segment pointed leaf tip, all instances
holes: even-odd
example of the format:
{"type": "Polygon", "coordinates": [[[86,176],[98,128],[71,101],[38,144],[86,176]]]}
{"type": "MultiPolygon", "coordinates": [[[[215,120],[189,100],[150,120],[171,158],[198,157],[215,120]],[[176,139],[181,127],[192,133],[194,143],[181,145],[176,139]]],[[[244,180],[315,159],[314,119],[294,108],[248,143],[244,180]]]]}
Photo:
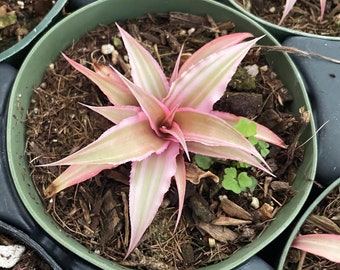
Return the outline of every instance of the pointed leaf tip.
{"type": "Polygon", "coordinates": [[[164,194],[169,190],[171,179],[176,174],[176,157],[179,153],[179,147],[178,143],[171,143],[167,149],[162,153],[158,155],[154,154],[140,162],[133,162],[131,171],[130,182],[129,202],[130,220],[131,231],[129,247],[125,258],[129,255],[138,244],[144,233],[151,223],[155,216],[163,200],[164,194]]]}
{"type": "Polygon", "coordinates": [[[125,47],[128,53],[130,65],[131,65],[131,75],[134,83],[160,100],[165,97],[168,91],[169,87],[169,83],[163,71],[159,65],[149,52],[136,40],[127,32],[117,24],[116,25],[119,30],[124,42],[125,47]]]}

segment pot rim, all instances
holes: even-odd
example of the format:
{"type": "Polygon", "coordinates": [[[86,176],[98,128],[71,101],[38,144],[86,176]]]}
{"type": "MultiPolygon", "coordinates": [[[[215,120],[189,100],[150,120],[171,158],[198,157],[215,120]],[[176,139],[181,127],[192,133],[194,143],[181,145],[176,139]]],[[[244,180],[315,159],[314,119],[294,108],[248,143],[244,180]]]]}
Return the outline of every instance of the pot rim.
{"type": "Polygon", "coordinates": [[[246,15],[266,28],[275,36],[277,36],[280,40],[285,38],[289,36],[302,36],[306,37],[323,39],[327,40],[331,40],[340,41],[340,37],[323,35],[307,33],[305,32],[292,29],[272,23],[263,19],[263,18],[257,16],[243,8],[237,1],[238,0],[225,0],[223,1],[228,1],[232,6],[242,13],[246,14],[246,15]]]}
{"type": "Polygon", "coordinates": [[[57,1],[50,10],[39,23],[36,27],[29,32],[24,38],[10,47],[0,53],[0,63],[4,62],[8,62],[11,63],[12,59],[17,54],[18,54],[27,48],[37,39],[40,34],[50,26],[52,22],[55,18],[61,11],[67,2],[67,0],[57,0],[57,1]]]}
{"type": "Polygon", "coordinates": [[[278,269],[283,269],[286,258],[289,251],[291,247],[291,245],[299,231],[301,227],[309,216],[320,202],[332,191],[336,188],[340,186],[340,178],[338,178],[331,184],[325,189],[322,192],[312,203],[302,215],[294,226],[294,228],[290,233],[283,250],[280,259],[278,269]]]}

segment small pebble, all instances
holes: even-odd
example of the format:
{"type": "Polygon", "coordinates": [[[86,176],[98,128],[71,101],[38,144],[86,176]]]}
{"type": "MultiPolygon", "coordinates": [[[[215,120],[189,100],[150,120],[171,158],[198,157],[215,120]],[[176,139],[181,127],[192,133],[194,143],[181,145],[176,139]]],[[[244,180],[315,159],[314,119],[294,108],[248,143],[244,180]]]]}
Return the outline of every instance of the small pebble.
{"type": "Polygon", "coordinates": [[[191,28],[188,30],[188,34],[190,37],[191,34],[195,32],[196,29],[195,28],[191,28]]]}
{"type": "Polygon", "coordinates": [[[259,72],[259,68],[258,65],[254,64],[253,65],[249,65],[244,67],[247,71],[247,73],[253,77],[256,77],[259,72]]]}
{"type": "Polygon", "coordinates": [[[6,268],[11,268],[15,266],[20,259],[21,255],[23,254],[25,250],[25,246],[19,245],[11,245],[7,246],[3,245],[0,245],[0,267],[1,269],[6,268]]]}
{"type": "Polygon", "coordinates": [[[258,209],[260,204],[259,201],[260,200],[256,197],[252,197],[252,200],[250,206],[255,209],[258,209]]]}
{"type": "Polygon", "coordinates": [[[26,4],[22,1],[17,1],[18,6],[22,9],[24,9],[25,5],[26,4]]]}
{"type": "Polygon", "coordinates": [[[101,46],[101,52],[105,55],[111,54],[115,49],[113,45],[109,44],[105,44],[101,46]]]}

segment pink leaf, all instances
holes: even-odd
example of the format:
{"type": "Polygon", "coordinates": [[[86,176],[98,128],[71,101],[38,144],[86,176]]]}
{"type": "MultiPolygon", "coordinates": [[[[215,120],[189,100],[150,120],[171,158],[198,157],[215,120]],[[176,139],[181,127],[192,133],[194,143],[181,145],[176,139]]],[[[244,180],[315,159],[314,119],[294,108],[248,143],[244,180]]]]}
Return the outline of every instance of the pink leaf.
{"type": "Polygon", "coordinates": [[[165,134],[168,134],[172,136],[175,140],[173,141],[179,142],[187,156],[187,157],[190,161],[190,158],[184,135],[182,131],[176,122],[173,122],[171,128],[163,127],[159,128],[161,129],[159,130],[165,134]]]}
{"type": "Polygon", "coordinates": [[[121,121],[129,117],[137,115],[142,110],[138,107],[134,106],[92,106],[84,104],[81,104],[84,106],[100,114],[109,120],[116,124],[117,124],[121,121]]]}
{"type": "Polygon", "coordinates": [[[177,111],[174,120],[180,127],[184,135],[187,142],[189,141],[198,142],[202,144],[213,146],[222,146],[233,147],[244,151],[258,158],[263,162],[264,162],[263,158],[251,143],[233,127],[223,120],[213,115],[188,108],[182,108],[177,111]]]}
{"type": "Polygon", "coordinates": [[[265,167],[253,156],[243,150],[231,147],[221,146],[208,146],[200,143],[194,142],[187,142],[188,148],[190,152],[197,154],[218,158],[225,160],[233,160],[243,162],[258,168],[269,174],[274,176],[270,170],[265,167]]]}
{"type": "Polygon", "coordinates": [[[180,65],[181,61],[182,52],[183,50],[183,46],[182,46],[176,61],[175,66],[172,73],[170,80],[170,84],[171,84],[177,79],[179,72],[180,65]]]}
{"type": "Polygon", "coordinates": [[[300,235],[295,238],[293,242],[292,247],[311,253],[315,255],[323,257],[333,262],[340,263],[340,235],[332,234],[311,234],[307,235],[300,235]]]}
{"type": "Polygon", "coordinates": [[[104,132],[97,140],[75,153],[70,155],[63,159],[53,163],[45,165],[44,166],[66,165],[81,164],[106,164],[119,165],[131,161],[140,161],[154,153],[161,153],[168,147],[169,142],[165,141],[157,136],[150,127],[148,120],[144,113],[140,113],[135,116],[123,120],[117,125],[104,132]]]}
{"type": "Polygon", "coordinates": [[[176,174],[176,157],[179,153],[179,145],[176,143],[171,143],[168,148],[162,153],[158,155],[154,154],[139,162],[133,162],[132,165],[130,181],[129,201],[131,234],[130,244],[126,256],[127,257],[137,245],[146,230],[154,218],[163,199],[164,195],[170,187],[171,179],[176,174]]]}
{"type": "Polygon", "coordinates": [[[107,169],[111,169],[115,166],[108,164],[93,164],[95,165],[89,164],[71,165],[48,186],[44,194],[49,198],[64,189],[73,185],[78,184],[89,179],[90,178],[95,176],[103,170],[107,169]]]}
{"type": "Polygon", "coordinates": [[[162,103],[155,97],[150,93],[141,88],[137,85],[131,82],[124,77],[122,77],[126,84],[137,100],[142,109],[148,118],[150,123],[150,125],[155,132],[158,133],[158,129],[161,124],[166,117],[170,113],[167,107],[162,103]]]}
{"type": "Polygon", "coordinates": [[[320,7],[321,9],[320,20],[321,22],[324,16],[325,8],[326,4],[326,0],[320,0],[320,7]]]}
{"type": "Polygon", "coordinates": [[[279,21],[278,25],[281,25],[288,14],[292,9],[296,2],[296,0],[286,0],[285,6],[284,9],[283,14],[280,21],[279,21]]]}
{"type": "Polygon", "coordinates": [[[129,90],[127,86],[123,86],[120,84],[115,84],[110,77],[106,76],[106,77],[99,74],[91,70],[69,58],[63,53],[64,58],[76,69],[87,77],[97,85],[101,90],[108,98],[111,103],[117,105],[138,105],[136,100],[129,90]]]}
{"type": "Polygon", "coordinates": [[[178,226],[183,209],[186,187],[186,170],[185,165],[184,158],[182,154],[178,154],[176,162],[177,166],[175,177],[175,178],[177,189],[179,200],[178,205],[179,203],[178,210],[178,214],[176,222],[175,229],[176,231],[177,226],[178,226]]]}
{"type": "Polygon", "coordinates": [[[134,83],[140,87],[144,89],[157,98],[161,99],[165,97],[167,93],[169,88],[169,84],[165,75],[158,63],[156,61],[145,48],[138,43],[133,37],[117,24],[117,26],[122,36],[126,50],[127,50],[131,67],[131,73],[134,83]]]}
{"type": "Polygon", "coordinates": [[[123,81],[119,75],[116,70],[109,66],[103,65],[97,62],[93,61],[93,67],[96,73],[97,74],[101,76],[110,80],[112,84],[116,85],[121,88],[127,90],[126,86],[123,81]]]}
{"type": "MultiPolygon", "coordinates": [[[[279,146],[283,148],[287,148],[287,146],[280,137],[279,138],[276,134],[266,127],[253,121],[249,119],[246,120],[255,123],[257,128],[257,132],[255,136],[258,139],[275,145],[279,146]]],[[[212,114],[224,120],[231,125],[234,126],[237,124],[240,119],[245,118],[243,117],[237,116],[233,114],[225,112],[216,111],[212,111],[212,114]]]]}
{"type": "Polygon", "coordinates": [[[234,33],[226,35],[217,38],[208,43],[203,46],[198,50],[184,62],[181,68],[180,67],[179,75],[188,70],[191,66],[196,64],[201,60],[219,51],[221,51],[227,49],[227,48],[235,45],[238,44],[247,38],[252,37],[254,36],[250,33],[234,33]]]}
{"type": "Polygon", "coordinates": [[[238,66],[250,48],[256,43],[258,39],[256,39],[238,44],[212,54],[190,67],[187,71],[182,73],[171,85],[169,95],[163,100],[170,110],[174,107],[191,107],[206,112],[210,112],[214,103],[222,96],[225,91],[226,87],[236,70],[238,66]]]}

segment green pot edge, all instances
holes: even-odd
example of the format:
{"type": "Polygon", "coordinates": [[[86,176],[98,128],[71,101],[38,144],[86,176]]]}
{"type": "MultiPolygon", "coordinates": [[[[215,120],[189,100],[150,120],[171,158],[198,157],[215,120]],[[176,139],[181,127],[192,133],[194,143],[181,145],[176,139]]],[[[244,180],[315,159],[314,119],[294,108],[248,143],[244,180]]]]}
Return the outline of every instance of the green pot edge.
{"type": "Polygon", "coordinates": [[[329,36],[325,36],[316,34],[305,33],[305,32],[295,30],[274,24],[254,15],[246,10],[239,4],[234,0],[223,0],[221,1],[232,7],[236,9],[242,13],[245,14],[257,22],[264,27],[274,36],[280,41],[282,41],[286,38],[290,36],[302,36],[312,38],[316,38],[320,39],[331,40],[340,41],[340,37],[329,36]]]}
{"type": "Polygon", "coordinates": [[[12,62],[12,58],[14,58],[16,54],[20,53],[22,51],[32,44],[38,37],[44,31],[50,26],[52,22],[60,13],[67,2],[69,0],[58,0],[54,5],[52,8],[44,17],[35,28],[30,31],[28,35],[27,35],[21,40],[9,48],[4,51],[3,50],[0,54],[0,63],[5,62],[13,63],[12,62]]]}
{"type": "Polygon", "coordinates": [[[340,178],[338,178],[330,185],[325,189],[323,191],[313,202],[307,209],[299,219],[297,223],[294,225],[294,229],[291,232],[282,252],[279,263],[278,268],[279,269],[283,269],[286,258],[289,251],[292,243],[295,237],[298,233],[301,227],[304,223],[305,221],[313,211],[318,204],[334,189],[339,186],[340,186],[340,178]]]}
{"type": "MultiPolygon", "coordinates": [[[[59,34],[66,35],[59,28],[65,24],[71,28],[80,28],[72,31],[76,33],[73,38],[76,38],[86,32],[84,24],[80,26],[74,25],[74,18],[82,14],[89,20],[96,18],[98,23],[97,10],[105,5],[120,1],[105,0],[93,3],[75,12],[62,20],[49,30],[35,45],[23,63],[13,87],[9,105],[7,131],[7,148],[10,168],[16,188],[25,206],[36,221],[44,230],[62,245],[102,269],[126,269],[93,253],[90,253],[87,249],[63,233],[53,221],[50,216],[45,213],[44,208],[29,176],[26,159],[23,152],[24,146],[24,127],[23,123],[26,113],[25,109],[29,105],[32,86],[37,86],[41,80],[42,75],[46,67],[53,61],[63,48],[67,47],[72,41],[67,44],[60,45],[64,38],[59,38],[57,43],[52,37],[59,34]],[[43,48],[47,47],[59,47],[54,49],[54,53],[49,53],[43,48]],[[34,64],[38,58],[44,59],[44,64],[34,64]],[[29,93],[24,97],[25,90],[29,93]],[[34,69],[30,66],[39,66],[34,69]]],[[[306,146],[306,155],[309,159],[305,159],[297,177],[303,179],[295,182],[295,186],[301,196],[295,196],[290,203],[281,210],[276,218],[280,223],[274,221],[261,237],[234,254],[226,260],[216,265],[207,266],[203,269],[229,269],[237,266],[256,253],[273,240],[286,228],[297,214],[308,196],[313,182],[309,179],[314,179],[316,168],[316,140],[313,136],[306,146]],[[283,214],[283,210],[288,213],[288,218],[283,214]]],[[[153,3],[164,11],[172,5],[177,11],[176,2],[184,5],[182,11],[198,13],[206,13],[206,9],[199,9],[208,6],[217,9],[222,8],[223,12],[219,16],[224,18],[224,12],[228,12],[228,16],[238,16],[240,21],[254,24],[252,32],[261,32],[267,35],[266,41],[271,40],[271,44],[280,45],[266,30],[252,21],[244,15],[220,3],[209,0],[196,1],[192,0],[161,0],[148,2],[153,3]]],[[[296,77],[296,81],[291,80],[291,75],[287,73],[286,82],[292,89],[299,87],[303,95],[295,97],[295,103],[302,104],[309,110],[311,109],[307,94],[301,77],[291,59],[285,54],[275,53],[280,56],[279,61],[274,61],[273,66],[284,66],[284,72],[293,72],[296,77]]],[[[306,139],[316,132],[313,118],[304,139],[306,139]]],[[[124,4],[130,2],[134,4],[133,13],[145,13],[136,11],[138,4],[130,0],[123,0],[124,4]]],[[[101,21],[109,20],[105,17],[110,17],[112,22],[114,16],[110,13],[99,17],[101,21]]],[[[122,18],[128,12],[121,12],[116,15],[122,18]]],[[[143,6],[138,8],[144,9],[147,1],[143,1],[143,6]]],[[[134,17],[139,15],[132,15],[128,17],[134,17]]]]}

